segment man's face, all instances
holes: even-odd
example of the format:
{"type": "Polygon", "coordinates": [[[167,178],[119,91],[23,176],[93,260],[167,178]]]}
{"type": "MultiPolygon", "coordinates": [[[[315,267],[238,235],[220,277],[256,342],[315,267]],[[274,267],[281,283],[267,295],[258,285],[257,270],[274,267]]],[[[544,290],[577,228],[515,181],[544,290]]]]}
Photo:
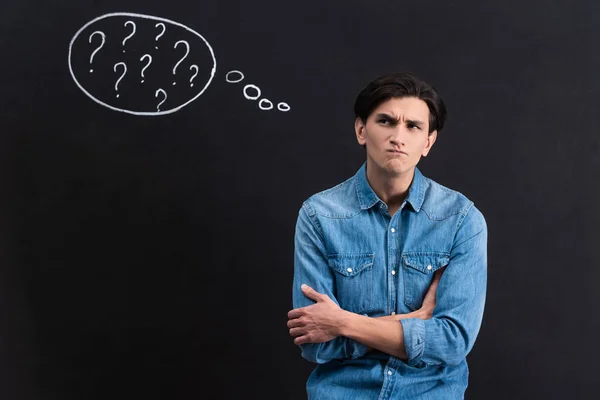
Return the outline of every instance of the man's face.
{"type": "Polygon", "coordinates": [[[380,104],[370,115],[365,124],[358,117],[355,122],[355,129],[358,142],[362,145],[366,145],[367,157],[367,168],[377,169],[381,172],[393,176],[400,175],[410,171],[416,166],[422,155],[426,157],[437,137],[436,130],[429,134],[429,110],[425,102],[415,97],[402,97],[400,98],[392,98],[380,104]]]}

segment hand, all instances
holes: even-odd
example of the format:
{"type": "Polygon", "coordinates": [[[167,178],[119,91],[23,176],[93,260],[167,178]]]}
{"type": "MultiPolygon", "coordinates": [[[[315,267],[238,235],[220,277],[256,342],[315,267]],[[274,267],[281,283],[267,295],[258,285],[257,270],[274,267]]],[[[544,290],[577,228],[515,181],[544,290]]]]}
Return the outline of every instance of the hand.
{"type": "Polygon", "coordinates": [[[344,312],[338,305],[325,294],[321,294],[303,283],[301,289],[305,296],[315,301],[317,303],[308,306],[291,310],[288,314],[288,320],[287,325],[291,336],[295,337],[294,342],[297,345],[308,343],[321,343],[329,341],[339,336],[339,330],[344,312]]]}
{"type": "Polygon", "coordinates": [[[434,277],[426,294],[423,301],[421,308],[418,310],[421,315],[420,319],[429,319],[432,317],[433,313],[436,303],[436,297],[438,285],[442,274],[445,267],[441,268],[435,272],[434,277]]]}

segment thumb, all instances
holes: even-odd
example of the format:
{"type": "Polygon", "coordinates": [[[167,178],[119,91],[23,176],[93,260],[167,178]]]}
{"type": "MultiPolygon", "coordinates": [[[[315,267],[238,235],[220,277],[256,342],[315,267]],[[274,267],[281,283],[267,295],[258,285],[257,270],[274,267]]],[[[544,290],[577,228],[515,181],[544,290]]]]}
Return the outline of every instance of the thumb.
{"type": "Polygon", "coordinates": [[[315,301],[321,300],[320,299],[320,293],[319,293],[309,286],[305,284],[301,284],[301,289],[304,295],[309,298],[315,301]]]}

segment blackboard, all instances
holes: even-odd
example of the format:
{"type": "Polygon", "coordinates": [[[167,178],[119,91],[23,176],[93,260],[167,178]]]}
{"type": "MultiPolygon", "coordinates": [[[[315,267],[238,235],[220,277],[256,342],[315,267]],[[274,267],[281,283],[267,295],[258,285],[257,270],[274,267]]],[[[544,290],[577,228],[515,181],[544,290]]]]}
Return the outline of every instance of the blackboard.
{"type": "Polygon", "coordinates": [[[286,313],[291,307],[294,226],[299,208],[305,198],[352,176],[364,161],[364,152],[354,138],[352,106],[357,93],[370,79],[393,71],[412,71],[438,88],[448,107],[448,119],[430,155],[418,165],[425,175],[470,197],[486,217],[489,231],[489,280],[486,310],[480,335],[468,359],[470,368],[469,399],[593,398],[600,388],[594,365],[600,354],[597,337],[600,320],[597,303],[600,184],[599,72],[600,8],[595,1],[464,2],[354,1],[253,2],[237,1],[3,1],[1,5],[0,126],[0,397],[4,399],[76,399],[305,398],[304,383],[313,365],[303,360],[288,334],[286,313]]]}

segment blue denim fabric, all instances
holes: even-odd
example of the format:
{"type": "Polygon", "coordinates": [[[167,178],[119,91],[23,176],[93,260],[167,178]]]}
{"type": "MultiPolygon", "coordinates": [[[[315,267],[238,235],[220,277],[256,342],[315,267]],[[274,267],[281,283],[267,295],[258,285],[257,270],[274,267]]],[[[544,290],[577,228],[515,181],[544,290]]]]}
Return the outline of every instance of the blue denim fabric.
{"type": "Polygon", "coordinates": [[[433,317],[427,320],[415,319],[401,319],[408,360],[403,360],[375,350],[369,352],[366,346],[351,339],[340,337],[325,343],[300,345],[302,357],[317,364],[308,379],[306,386],[308,399],[462,399],[468,384],[468,368],[466,357],[474,345],[483,318],[487,280],[487,226],[483,215],[468,198],[427,178],[416,168],[408,194],[400,208],[391,218],[385,205],[371,189],[366,177],[366,163],[355,175],[341,184],[313,195],[305,201],[299,211],[295,235],[293,294],[293,308],[303,307],[315,303],[303,295],[299,286],[305,283],[330,297],[345,310],[373,317],[410,312],[419,309],[436,270],[446,267],[439,284],[433,317]]]}

